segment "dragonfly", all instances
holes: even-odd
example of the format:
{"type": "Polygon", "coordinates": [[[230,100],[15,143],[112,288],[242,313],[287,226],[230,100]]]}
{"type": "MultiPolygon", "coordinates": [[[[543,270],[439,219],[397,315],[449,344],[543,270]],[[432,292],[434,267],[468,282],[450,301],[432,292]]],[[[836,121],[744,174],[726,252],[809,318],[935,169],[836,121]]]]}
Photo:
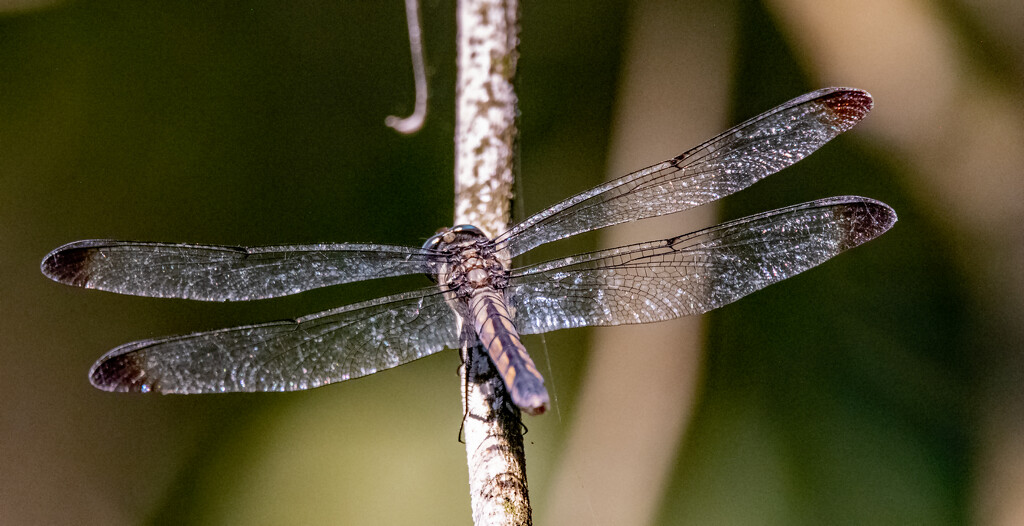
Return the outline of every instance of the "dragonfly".
{"type": "Polygon", "coordinates": [[[107,352],[90,368],[89,379],[97,389],[121,392],[205,393],[303,390],[373,374],[447,349],[482,342],[516,406],[528,414],[541,414],[551,402],[543,380],[519,336],[580,327],[648,323],[704,313],[818,265],[887,231],[898,219],[893,209],[880,201],[856,196],[831,197],[760,213],[687,234],[574,255],[537,264],[514,266],[503,263],[544,244],[612,225],[684,211],[732,194],[802,159],[861,120],[874,104],[869,93],[853,88],[827,88],[802,95],[742,123],[680,155],[610,181],[551,206],[492,239],[475,226],[461,225],[441,230],[420,247],[373,244],[324,244],[247,247],[103,240],[74,241],[50,252],[41,263],[42,273],[59,283],[129,295],[209,301],[246,301],[277,297],[351,282],[411,274],[426,274],[436,283],[423,289],[381,297],[293,319],[125,343],[107,352]]]}

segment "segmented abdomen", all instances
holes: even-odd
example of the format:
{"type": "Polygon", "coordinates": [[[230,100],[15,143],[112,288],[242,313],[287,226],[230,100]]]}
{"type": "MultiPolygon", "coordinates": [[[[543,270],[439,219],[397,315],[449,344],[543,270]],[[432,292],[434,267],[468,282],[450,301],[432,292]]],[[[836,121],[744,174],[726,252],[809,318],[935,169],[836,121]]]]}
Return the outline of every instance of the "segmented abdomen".
{"type": "Polygon", "coordinates": [[[534,415],[545,412],[549,400],[549,396],[543,384],[543,379],[522,343],[507,308],[500,293],[492,288],[475,289],[469,300],[470,313],[476,332],[489,354],[510,393],[513,401],[521,410],[534,415]]]}

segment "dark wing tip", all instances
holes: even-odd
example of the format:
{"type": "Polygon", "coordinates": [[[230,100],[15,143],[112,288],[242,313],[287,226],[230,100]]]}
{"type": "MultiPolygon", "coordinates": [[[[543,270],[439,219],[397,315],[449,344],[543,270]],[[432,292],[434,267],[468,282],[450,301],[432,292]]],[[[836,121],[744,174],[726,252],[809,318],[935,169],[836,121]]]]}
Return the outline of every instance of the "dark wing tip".
{"type": "Polygon", "coordinates": [[[90,384],[99,389],[110,392],[150,392],[159,390],[145,370],[141,353],[132,352],[147,342],[130,343],[112,350],[102,357],[94,364],[89,373],[90,384]]]}
{"type": "Polygon", "coordinates": [[[110,242],[102,240],[83,240],[69,243],[55,249],[45,256],[40,265],[41,272],[50,279],[65,284],[82,287],[88,287],[89,275],[89,266],[92,255],[98,247],[104,246],[110,242]]]}
{"type": "Polygon", "coordinates": [[[845,229],[841,242],[841,249],[844,250],[858,246],[879,236],[890,229],[898,219],[894,210],[886,204],[873,199],[858,197],[850,197],[847,206],[840,208],[841,222],[845,229]]]}
{"type": "Polygon", "coordinates": [[[873,100],[870,94],[863,90],[852,88],[830,88],[817,100],[822,104],[837,118],[839,127],[845,131],[861,120],[869,113],[873,106],[873,100]]]}
{"type": "Polygon", "coordinates": [[[52,280],[73,285],[85,265],[86,257],[86,252],[77,246],[75,242],[55,249],[45,256],[40,265],[40,269],[43,274],[52,280]]]}

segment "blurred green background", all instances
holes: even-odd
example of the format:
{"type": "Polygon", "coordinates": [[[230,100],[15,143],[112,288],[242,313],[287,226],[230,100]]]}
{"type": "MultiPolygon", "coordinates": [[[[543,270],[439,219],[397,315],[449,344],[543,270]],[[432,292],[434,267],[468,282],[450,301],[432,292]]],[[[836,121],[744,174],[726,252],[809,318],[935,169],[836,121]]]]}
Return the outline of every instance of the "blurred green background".
{"type": "MultiPolygon", "coordinates": [[[[628,415],[582,409],[595,386],[588,344],[619,329],[565,331],[524,339],[557,398],[553,413],[526,421],[529,485],[537,524],[1024,524],[1024,366],[1020,314],[1024,305],[1024,114],[1024,11],[1019,2],[738,0],[723,2],[526,2],[522,7],[520,169],[516,208],[527,215],[624,171],[608,158],[629,132],[656,152],[625,167],[632,170],[682,152],[730,125],[819,86],[850,85],[873,92],[877,106],[865,123],[783,173],[723,201],[716,213],[726,219],[831,195],[858,194],[886,201],[901,219],[885,237],[698,320],[702,349],[678,375],[695,381],[653,418],[679,422],[672,433],[651,436],[628,415]],[[666,116],[670,130],[705,123],[689,142],[661,144],[663,122],[624,126],[631,107],[667,108],[682,100],[694,113],[666,116]],[[595,435],[623,437],[611,446],[587,445],[595,435]],[[588,417],[600,432],[577,432],[588,417]]],[[[270,301],[228,305],[124,297],[56,285],[38,273],[41,257],[66,241],[101,238],[249,245],[349,241],[418,245],[452,218],[455,4],[428,0],[421,8],[432,92],[427,125],[418,135],[403,137],[383,126],[385,115],[409,113],[413,96],[403,4],[395,2],[0,2],[0,237],[7,248],[0,252],[0,524],[471,524],[464,447],[455,440],[461,417],[456,352],[446,352],[363,379],[301,393],[170,397],[113,395],[90,388],[85,373],[102,352],[131,340],[301,315],[426,284],[422,277],[353,284],[270,301]]],[[[622,349],[618,357],[654,365],[681,354],[674,340],[622,349]]],[[[639,378],[604,386],[612,398],[665,395],[639,378]]],[[[592,234],[539,251],[538,259],[596,247],[603,240],[592,234]]],[[[639,420],[653,409],[630,407],[639,420]]]]}

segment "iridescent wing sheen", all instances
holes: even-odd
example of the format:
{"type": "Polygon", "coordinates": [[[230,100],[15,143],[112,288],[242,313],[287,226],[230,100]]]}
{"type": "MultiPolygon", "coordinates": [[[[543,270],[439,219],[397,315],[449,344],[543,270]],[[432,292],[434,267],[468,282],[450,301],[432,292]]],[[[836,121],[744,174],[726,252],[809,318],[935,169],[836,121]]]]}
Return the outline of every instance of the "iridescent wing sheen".
{"type": "Polygon", "coordinates": [[[507,249],[513,257],[542,244],[611,225],[677,212],[702,205],[738,191],[802,159],[861,120],[872,108],[872,100],[868,92],[847,88],[827,88],[803,95],[734,127],[701,145],[674,158],[619,178],[577,195],[529,218],[495,239],[498,249],[507,249]]]}
{"type": "Polygon", "coordinates": [[[459,337],[453,312],[438,289],[432,288],[377,299],[291,320],[238,327],[173,337],[132,342],[113,349],[101,358],[90,371],[90,381],[102,390],[174,393],[250,392],[301,390],[363,376],[426,356],[447,347],[457,348],[459,337]]]}
{"type": "MultiPolygon", "coordinates": [[[[511,271],[505,293],[522,334],[574,327],[650,322],[705,312],[819,264],[841,252],[882,234],[897,220],[894,211],[882,203],[864,198],[844,197],[816,201],[744,218],[684,236],[579,255],[511,271]]],[[[90,371],[91,383],[104,390],[185,393],[300,390],[354,378],[399,365],[461,343],[457,316],[437,287],[355,304],[296,319],[127,343],[105,354],[90,371]]],[[[610,182],[566,200],[526,220],[494,240],[495,248],[516,256],[542,244],[606,226],[682,211],[736,192],[797,161],[858,122],[872,107],[871,95],[856,89],[830,88],[806,94],[739,125],[684,154],[610,182]]],[[[430,249],[368,244],[336,244],[242,247],[88,240],[68,244],[53,251],[42,261],[42,273],[61,283],[133,295],[216,301],[240,301],[274,297],[342,283],[415,273],[433,274],[451,255],[430,249]]]]}
{"type": "Polygon", "coordinates": [[[209,301],[242,301],[282,296],[331,285],[392,276],[429,272],[426,263],[439,257],[436,252],[410,247],[367,244],[331,244],[242,247],[136,242],[105,240],[83,240],[59,247],[46,256],[41,265],[42,272],[53,280],[71,285],[138,296],[179,298],[209,301]]]}
{"type": "Polygon", "coordinates": [[[890,228],[896,220],[895,212],[883,203],[866,198],[846,196],[814,201],[751,216],[678,237],[578,255],[518,269],[512,273],[506,295],[516,312],[516,325],[523,334],[586,326],[603,326],[653,322],[703,313],[737,300],[746,295],[820,264],[841,252],[875,238],[890,228]]]}

